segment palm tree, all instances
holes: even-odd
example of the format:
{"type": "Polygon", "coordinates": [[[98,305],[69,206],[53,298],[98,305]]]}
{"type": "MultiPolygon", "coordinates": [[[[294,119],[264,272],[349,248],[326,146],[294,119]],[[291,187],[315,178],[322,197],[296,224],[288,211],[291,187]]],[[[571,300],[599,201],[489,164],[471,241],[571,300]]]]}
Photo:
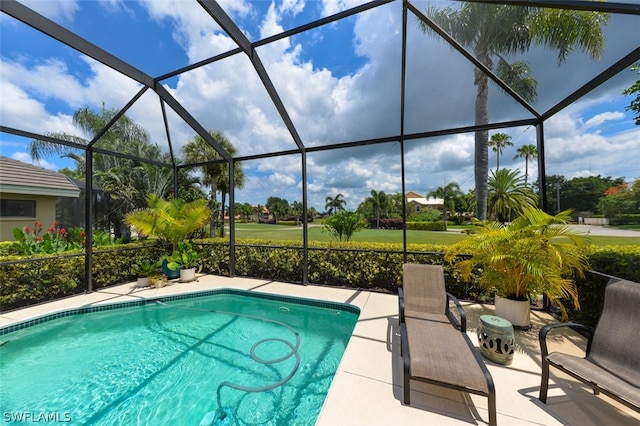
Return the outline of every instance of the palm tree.
{"type": "Polygon", "coordinates": [[[455,211],[455,200],[458,196],[462,195],[459,185],[454,181],[443,187],[439,187],[435,190],[428,193],[428,197],[434,197],[443,199],[443,219],[445,226],[446,231],[447,215],[448,210],[455,211]]]}
{"type": "MultiPolygon", "coordinates": [[[[223,158],[202,136],[198,135],[182,147],[182,153],[187,163],[208,163],[199,167],[203,175],[202,184],[211,187],[211,206],[220,207],[220,213],[212,212],[210,220],[210,236],[214,236],[216,227],[216,217],[220,217],[224,221],[224,196],[220,205],[217,202],[217,193],[220,189],[225,194],[229,192],[228,183],[228,164],[221,162],[209,163],[222,160],[223,158]]],[[[232,156],[237,155],[237,150],[229,140],[220,132],[208,131],[212,138],[225,150],[232,156]]],[[[234,180],[238,180],[235,187],[241,187],[244,183],[244,174],[239,164],[236,162],[234,169],[234,180]]]]}
{"type": "Polygon", "coordinates": [[[346,200],[344,200],[343,194],[339,193],[333,198],[329,195],[325,199],[326,204],[325,205],[325,209],[329,215],[341,211],[345,210],[344,206],[346,205],[346,200]]]}
{"type": "Polygon", "coordinates": [[[373,208],[376,220],[376,228],[379,228],[380,218],[381,212],[386,209],[389,202],[387,195],[382,191],[376,192],[378,191],[371,189],[371,197],[368,197],[366,201],[370,202],[373,208]]]}
{"type": "MultiPolygon", "coordinates": [[[[226,195],[230,192],[229,183],[229,168],[223,168],[222,172],[218,178],[217,187],[221,194],[221,217],[224,222],[225,210],[226,195]]],[[[241,166],[240,162],[236,162],[234,165],[234,188],[240,189],[244,187],[245,177],[244,171],[241,166]]],[[[220,237],[224,237],[224,226],[220,226],[220,237]]]]}
{"type": "MultiPolygon", "coordinates": [[[[603,50],[604,42],[602,27],[608,20],[608,14],[585,11],[486,4],[471,2],[465,2],[458,8],[451,7],[443,9],[432,8],[427,11],[429,17],[466,48],[472,50],[478,60],[490,70],[494,70],[499,78],[514,89],[525,101],[534,102],[537,96],[535,79],[530,76],[529,67],[525,62],[507,63],[506,57],[528,51],[531,46],[537,45],[558,50],[558,63],[562,62],[574,48],[579,48],[587,53],[593,58],[599,58],[603,50]]],[[[478,219],[485,220],[487,211],[488,177],[488,129],[475,132],[475,168],[476,210],[478,219]]],[[[488,77],[481,69],[476,68],[474,74],[474,84],[477,88],[475,108],[475,125],[485,125],[489,123],[488,99],[489,95],[488,77]]],[[[430,28],[421,20],[420,25],[423,30],[431,32],[430,28]]]]}
{"type": "Polygon", "coordinates": [[[501,169],[495,172],[492,171],[488,183],[489,188],[488,201],[488,206],[489,214],[498,221],[503,223],[509,221],[518,216],[528,207],[536,207],[538,200],[537,195],[525,184],[523,178],[518,170],[501,169]]]}
{"type": "Polygon", "coordinates": [[[520,158],[525,158],[525,185],[527,184],[528,176],[528,163],[530,159],[534,159],[538,158],[538,152],[536,146],[531,144],[521,146],[517,150],[517,155],[512,159],[516,160],[520,158]]]}
{"type": "MultiPolygon", "coordinates": [[[[124,220],[124,215],[129,211],[146,205],[145,196],[150,193],[161,197],[166,196],[172,181],[173,173],[170,167],[160,167],[147,163],[104,154],[92,154],[92,160],[95,182],[110,198],[107,214],[109,226],[113,228],[116,238],[129,237],[129,229],[124,220]]],[[[170,163],[167,157],[156,144],[151,143],[149,134],[145,129],[123,114],[102,136],[94,146],[146,159],[170,163]]],[[[83,150],[48,141],[34,140],[28,145],[32,159],[38,160],[46,156],[56,155],[72,159],[75,163],[76,171],[84,177],[86,169],[86,159],[83,150]]],[[[86,107],[76,111],[73,116],[73,123],[86,134],[93,136],[104,130],[108,124],[119,112],[115,109],[108,109],[103,106],[98,114],[86,107]]],[[[66,133],[52,133],[46,134],[54,138],[86,146],[90,141],[86,139],[66,133]]]]}
{"type": "Polygon", "coordinates": [[[496,158],[497,164],[496,171],[499,170],[499,159],[502,152],[505,147],[512,146],[511,138],[508,134],[502,133],[497,133],[492,135],[489,141],[489,146],[492,146],[492,151],[496,153],[496,158]]]}

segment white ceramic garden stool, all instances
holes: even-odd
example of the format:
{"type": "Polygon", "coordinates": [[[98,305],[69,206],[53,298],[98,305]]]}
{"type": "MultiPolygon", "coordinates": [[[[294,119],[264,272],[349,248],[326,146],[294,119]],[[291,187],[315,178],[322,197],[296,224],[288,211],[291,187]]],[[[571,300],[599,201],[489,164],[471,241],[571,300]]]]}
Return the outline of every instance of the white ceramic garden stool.
{"type": "Polygon", "coordinates": [[[510,365],[513,359],[515,342],[513,325],[507,320],[496,316],[488,315],[482,315],[480,318],[480,325],[477,333],[481,355],[494,362],[505,365],[510,365]]]}

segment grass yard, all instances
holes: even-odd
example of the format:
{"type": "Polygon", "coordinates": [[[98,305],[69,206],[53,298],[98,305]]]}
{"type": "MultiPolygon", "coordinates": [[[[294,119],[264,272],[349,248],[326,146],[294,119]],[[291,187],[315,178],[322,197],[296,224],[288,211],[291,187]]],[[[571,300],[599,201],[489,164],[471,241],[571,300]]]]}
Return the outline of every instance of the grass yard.
{"type": "MultiPolygon", "coordinates": [[[[302,227],[249,223],[237,223],[236,228],[236,239],[297,240],[302,241],[302,227]]],[[[407,231],[407,243],[412,244],[452,244],[464,238],[463,228],[452,227],[447,231],[407,231]]],[[[395,230],[364,229],[355,233],[352,240],[358,242],[399,243],[403,242],[402,230],[395,230]]],[[[640,245],[640,237],[596,236],[588,236],[593,245],[640,245]]],[[[331,241],[331,235],[323,229],[322,225],[315,223],[309,225],[309,233],[308,237],[310,241],[331,241]]]]}

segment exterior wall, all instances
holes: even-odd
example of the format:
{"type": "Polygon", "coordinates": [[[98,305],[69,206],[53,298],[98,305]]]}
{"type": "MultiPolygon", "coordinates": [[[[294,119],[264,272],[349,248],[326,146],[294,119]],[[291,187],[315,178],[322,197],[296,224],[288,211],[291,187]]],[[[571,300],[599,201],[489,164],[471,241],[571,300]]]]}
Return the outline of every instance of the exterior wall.
{"type": "Polygon", "coordinates": [[[35,217],[0,217],[0,241],[14,241],[13,228],[22,228],[26,226],[33,228],[35,220],[41,222],[44,230],[53,226],[56,216],[56,197],[48,196],[20,194],[6,193],[1,193],[0,199],[27,200],[32,200],[36,202],[35,211],[37,212],[35,217]]]}

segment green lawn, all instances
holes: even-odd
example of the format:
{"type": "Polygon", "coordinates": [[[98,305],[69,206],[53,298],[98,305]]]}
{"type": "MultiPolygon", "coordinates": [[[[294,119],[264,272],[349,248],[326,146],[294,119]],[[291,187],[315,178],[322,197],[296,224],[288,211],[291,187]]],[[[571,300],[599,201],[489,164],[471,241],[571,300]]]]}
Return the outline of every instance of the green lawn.
{"type": "MultiPolygon", "coordinates": [[[[302,241],[302,227],[249,223],[238,223],[236,227],[236,238],[241,239],[293,240],[302,241]]],[[[461,229],[450,228],[448,232],[436,231],[407,231],[407,243],[412,244],[452,244],[466,237],[461,229]]],[[[354,234],[352,241],[386,243],[403,243],[402,231],[394,230],[365,229],[354,234]]],[[[589,236],[589,240],[596,245],[640,245],[640,237],[589,236]]],[[[322,225],[313,223],[309,227],[309,241],[331,241],[331,236],[326,232],[322,232],[322,225]]]]}

